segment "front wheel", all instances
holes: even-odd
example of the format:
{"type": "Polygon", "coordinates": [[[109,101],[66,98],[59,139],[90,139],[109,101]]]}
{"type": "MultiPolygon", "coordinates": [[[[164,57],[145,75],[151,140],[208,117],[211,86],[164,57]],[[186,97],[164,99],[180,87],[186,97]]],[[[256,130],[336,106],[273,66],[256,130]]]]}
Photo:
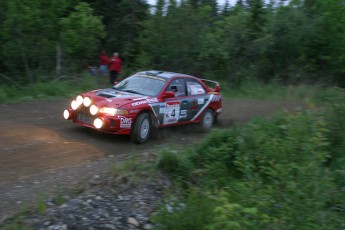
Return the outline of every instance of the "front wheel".
{"type": "Polygon", "coordinates": [[[210,130],[212,128],[215,118],[214,114],[212,110],[213,109],[208,108],[204,113],[201,119],[200,124],[200,128],[201,126],[202,131],[206,132],[210,130]]]}
{"type": "Polygon", "coordinates": [[[148,113],[142,113],[140,114],[139,114],[135,121],[131,131],[131,137],[132,141],[133,141],[140,144],[145,143],[149,138],[151,131],[151,126],[152,128],[150,116],[148,113]]]}

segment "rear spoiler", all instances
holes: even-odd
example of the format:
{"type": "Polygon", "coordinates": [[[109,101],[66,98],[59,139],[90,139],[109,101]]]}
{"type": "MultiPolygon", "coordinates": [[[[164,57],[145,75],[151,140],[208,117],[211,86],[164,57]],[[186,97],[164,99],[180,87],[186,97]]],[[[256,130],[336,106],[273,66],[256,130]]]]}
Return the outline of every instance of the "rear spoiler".
{"type": "Polygon", "coordinates": [[[221,88],[219,82],[214,81],[205,79],[201,79],[202,82],[212,90],[210,91],[216,92],[220,92],[221,88]]]}

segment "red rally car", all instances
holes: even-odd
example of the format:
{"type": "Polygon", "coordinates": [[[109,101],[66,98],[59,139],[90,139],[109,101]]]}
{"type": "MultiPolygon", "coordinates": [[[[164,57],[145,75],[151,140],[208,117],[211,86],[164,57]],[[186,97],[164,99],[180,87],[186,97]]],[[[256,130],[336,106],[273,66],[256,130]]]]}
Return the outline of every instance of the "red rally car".
{"type": "Polygon", "coordinates": [[[220,86],[218,82],[198,78],[188,75],[177,73],[158,71],[143,71],[135,74],[123,80],[111,88],[95,90],[78,95],[71,103],[70,107],[64,111],[63,115],[65,119],[70,120],[81,125],[96,129],[103,132],[118,134],[124,134],[131,135],[131,139],[138,143],[143,143],[147,141],[150,135],[152,128],[160,128],[168,126],[198,123],[206,131],[210,129],[222,110],[222,97],[220,93],[220,86]]]}

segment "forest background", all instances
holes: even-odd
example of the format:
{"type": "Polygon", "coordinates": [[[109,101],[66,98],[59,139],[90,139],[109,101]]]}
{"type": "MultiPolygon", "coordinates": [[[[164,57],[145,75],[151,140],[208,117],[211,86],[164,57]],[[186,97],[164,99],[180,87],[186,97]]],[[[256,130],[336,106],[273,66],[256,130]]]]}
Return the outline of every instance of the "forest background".
{"type": "Polygon", "coordinates": [[[98,57],[100,50],[107,50],[109,55],[116,51],[120,52],[124,61],[124,75],[140,70],[154,69],[180,72],[223,81],[234,86],[240,85],[242,82],[256,80],[267,82],[273,81],[285,84],[311,83],[321,85],[332,85],[345,86],[344,76],[345,70],[345,6],[343,0],[273,0],[269,1],[257,0],[238,0],[235,5],[218,5],[217,0],[158,0],[154,7],[143,0],[121,0],[117,1],[101,0],[57,0],[53,1],[37,0],[28,0],[24,2],[19,0],[7,1],[1,0],[0,5],[2,11],[0,18],[0,83],[20,87],[42,82],[47,82],[78,73],[84,70],[85,65],[98,66],[98,57]]]}

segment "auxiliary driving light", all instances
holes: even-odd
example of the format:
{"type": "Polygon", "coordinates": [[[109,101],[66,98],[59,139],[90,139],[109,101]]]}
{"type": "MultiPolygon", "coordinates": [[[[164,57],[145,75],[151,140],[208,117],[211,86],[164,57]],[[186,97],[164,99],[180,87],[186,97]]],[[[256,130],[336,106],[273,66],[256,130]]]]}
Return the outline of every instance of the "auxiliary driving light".
{"type": "Polygon", "coordinates": [[[96,105],[92,105],[90,108],[90,111],[91,115],[96,115],[97,114],[99,110],[97,106],[96,105]]]}
{"type": "Polygon", "coordinates": [[[76,99],[77,102],[80,106],[83,102],[83,97],[80,95],[78,95],[76,99]]]}
{"type": "Polygon", "coordinates": [[[71,103],[71,108],[74,110],[76,110],[79,106],[78,102],[75,100],[74,99],[71,103]]]}
{"type": "Polygon", "coordinates": [[[63,115],[66,120],[69,119],[70,115],[69,111],[68,110],[64,110],[64,111],[63,115]]]}
{"type": "Polygon", "coordinates": [[[103,125],[103,120],[99,118],[96,118],[94,121],[94,126],[98,129],[100,129],[103,125]]]}
{"type": "Polygon", "coordinates": [[[89,97],[85,97],[83,100],[83,103],[85,107],[89,107],[91,104],[91,99],[89,97]]]}

